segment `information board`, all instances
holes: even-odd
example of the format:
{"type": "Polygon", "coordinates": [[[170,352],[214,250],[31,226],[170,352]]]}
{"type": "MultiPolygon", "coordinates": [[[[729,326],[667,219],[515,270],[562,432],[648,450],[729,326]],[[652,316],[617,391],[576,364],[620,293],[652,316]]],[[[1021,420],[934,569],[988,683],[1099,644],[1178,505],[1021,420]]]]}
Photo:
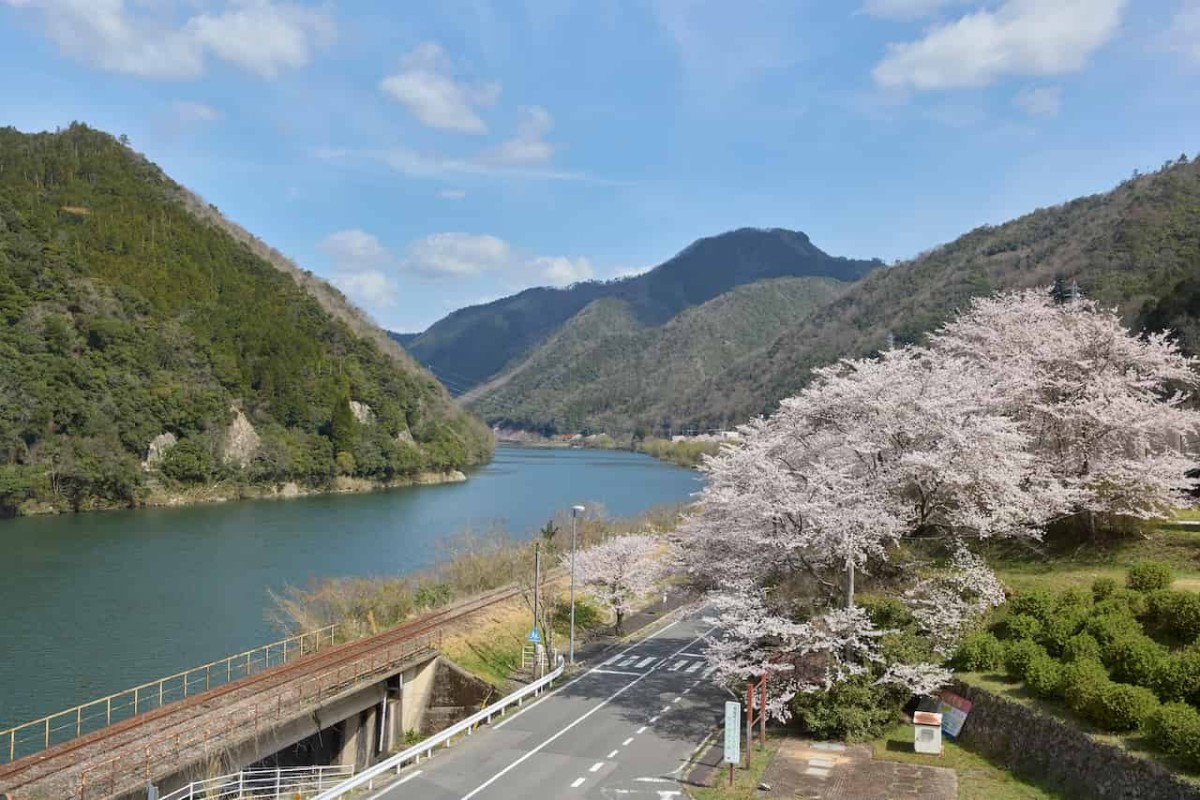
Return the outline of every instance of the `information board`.
{"type": "Polygon", "coordinates": [[[953,739],[958,736],[972,707],[972,703],[964,698],[952,692],[942,691],[940,698],[939,710],[942,714],[942,729],[945,734],[953,739]]]}
{"type": "Polygon", "coordinates": [[[740,703],[728,700],[725,705],[724,746],[724,763],[731,764],[739,764],[741,760],[740,744],[741,746],[740,725],[742,712],[740,703]]]}

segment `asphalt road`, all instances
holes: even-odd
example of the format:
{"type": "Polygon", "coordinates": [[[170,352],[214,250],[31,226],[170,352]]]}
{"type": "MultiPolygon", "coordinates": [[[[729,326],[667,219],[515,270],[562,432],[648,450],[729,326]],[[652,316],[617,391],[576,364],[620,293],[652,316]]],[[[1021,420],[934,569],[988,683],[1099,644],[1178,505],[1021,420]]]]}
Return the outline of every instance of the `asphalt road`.
{"type": "Polygon", "coordinates": [[[709,628],[696,613],[613,656],[515,714],[406,770],[395,784],[369,797],[373,800],[529,800],[544,798],[616,798],[668,800],[683,798],[677,781],[689,758],[721,716],[728,694],[705,675],[710,670],[701,653],[702,638],[709,628]]]}

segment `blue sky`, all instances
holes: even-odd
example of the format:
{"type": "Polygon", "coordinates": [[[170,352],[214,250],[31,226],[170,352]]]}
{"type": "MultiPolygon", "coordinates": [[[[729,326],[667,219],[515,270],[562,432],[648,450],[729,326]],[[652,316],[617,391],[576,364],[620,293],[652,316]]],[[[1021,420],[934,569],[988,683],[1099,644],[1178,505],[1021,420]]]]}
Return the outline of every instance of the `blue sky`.
{"type": "Polygon", "coordinates": [[[1109,187],[1130,174],[1200,150],[1200,0],[803,0],[754,2],[515,0],[441,0],[431,3],[223,0],[0,0],[0,70],[6,81],[0,124],[41,131],[77,120],[130,137],[133,145],[261,238],[337,284],[387,328],[419,331],[453,309],[537,285],[628,274],[658,264],[698,237],[745,225],[799,228],[831,254],[904,259],[977,226],[1109,187]]]}

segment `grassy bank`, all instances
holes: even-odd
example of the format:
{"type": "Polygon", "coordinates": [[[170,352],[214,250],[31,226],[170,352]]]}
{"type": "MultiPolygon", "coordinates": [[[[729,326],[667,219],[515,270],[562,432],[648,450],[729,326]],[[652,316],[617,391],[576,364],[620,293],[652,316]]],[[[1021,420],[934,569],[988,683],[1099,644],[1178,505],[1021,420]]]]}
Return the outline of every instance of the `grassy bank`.
{"type": "Polygon", "coordinates": [[[720,447],[720,443],[711,441],[677,441],[655,438],[649,438],[637,442],[636,447],[637,451],[650,455],[661,460],[665,460],[680,466],[689,467],[695,467],[702,463],[704,455],[715,455],[720,447]]]}

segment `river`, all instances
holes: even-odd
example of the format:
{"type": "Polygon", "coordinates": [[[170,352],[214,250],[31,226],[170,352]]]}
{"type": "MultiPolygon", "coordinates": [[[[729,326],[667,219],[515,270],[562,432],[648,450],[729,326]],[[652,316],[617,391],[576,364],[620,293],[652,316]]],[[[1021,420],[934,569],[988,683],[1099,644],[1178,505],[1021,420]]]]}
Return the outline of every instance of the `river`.
{"type": "Polygon", "coordinates": [[[0,521],[0,729],[279,638],[264,618],[268,591],[329,576],[398,574],[418,570],[438,560],[440,542],[464,530],[503,526],[512,536],[530,536],[557,511],[579,503],[600,503],[609,516],[630,516],[657,505],[682,502],[700,488],[698,474],[628,452],[500,447],[491,463],[471,472],[466,483],[403,488],[367,494],[322,496],[0,521]]]}

